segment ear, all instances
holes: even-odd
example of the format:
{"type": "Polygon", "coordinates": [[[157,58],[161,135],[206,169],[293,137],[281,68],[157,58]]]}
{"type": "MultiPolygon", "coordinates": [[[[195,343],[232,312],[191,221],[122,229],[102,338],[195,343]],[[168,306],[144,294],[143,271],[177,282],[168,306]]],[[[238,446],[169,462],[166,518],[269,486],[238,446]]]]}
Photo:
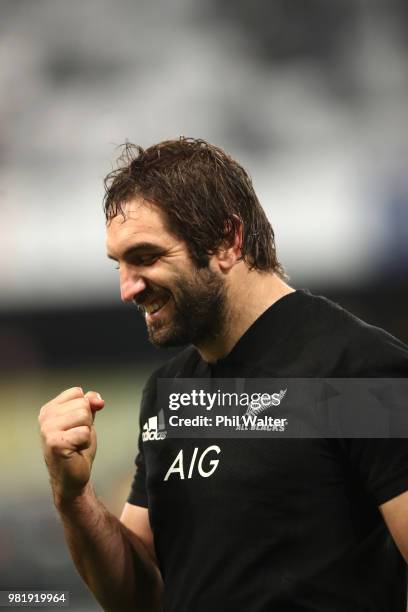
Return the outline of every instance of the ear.
{"type": "Polygon", "coordinates": [[[223,272],[227,272],[235,265],[242,260],[242,256],[241,252],[243,239],[243,224],[239,216],[234,214],[234,221],[230,222],[229,226],[225,228],[225,232],[226,238],[223,244],[220,245],[215,255],[217,259],[218,265],[223,272]]]}

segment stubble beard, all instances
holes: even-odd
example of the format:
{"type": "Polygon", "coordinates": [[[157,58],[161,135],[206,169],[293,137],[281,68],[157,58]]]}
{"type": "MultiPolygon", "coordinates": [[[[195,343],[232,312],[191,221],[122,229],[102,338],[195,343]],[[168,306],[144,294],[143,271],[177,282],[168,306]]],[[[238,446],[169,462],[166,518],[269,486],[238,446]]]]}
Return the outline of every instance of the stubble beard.
{"type": "Polygon", "coordinates": [[[196,346],[214,341],[220,334],[226,323],[227,301],[225,283],[218,275],[207,268],[196,270],[195,277],[191,279],[180,274],[175,280],[172,292],[172,302],[173,314],[168,322],[164,322],[158,319],[147,326],[149,340],[154,346],[163,348],[180,346],[191,344],[196,346]]]}

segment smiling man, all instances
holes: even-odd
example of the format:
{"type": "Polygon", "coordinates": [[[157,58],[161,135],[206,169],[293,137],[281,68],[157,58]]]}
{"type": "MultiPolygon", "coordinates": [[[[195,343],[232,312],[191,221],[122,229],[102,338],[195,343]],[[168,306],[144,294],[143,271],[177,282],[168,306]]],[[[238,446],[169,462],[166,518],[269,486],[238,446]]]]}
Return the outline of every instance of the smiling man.
{"type": "Polygon", "coordinates": [[[90,479],[97,444],[93,416],[105,404],[96,392],[84,393],[81,387],[66,390],[42,407],[39,417],[45,458],[49,469],[55,504],[62,518],[69,548],[79,572],[105,610],[114,611],[226,612],[230,611],[329,612],[406,612],[406,560],[408,556],[408,445],[405,439],[277,438],[184,439],[167,437],[157,401],[157,381],[161,378],[387,378],[408,377],[408,348],[386,332],[366,324],[324,298],[290,287],[275,252],[274,235],[245,170],[222,150],[203,141],[181,138],[144,149],[127,144],[118,168],[107,177],[105,205],[108,256],[118,263],[122,300],[135,303],[145,320],[150,341],[160,347],[188,345],[175,357],[152,375],[145,387],[140,414],[140,433],[134,481],[120,520],[111,515],[95,495],[90,479]]]}
{"type": "Polygon", "coordinates": [[[214,271],[208,267],[198,269],[192,263],[186,245],[165,229],[160,208],[136,196],[132,201],[124,205],[123,215],[117,215],[108,222],[107,232],[109,257],[121,262],[119,268],[122,301],[134,302],[145,317],[149,338],[153,344],[163,347],[184,345],[190,342],[208,343],[214,340],[226,323],[227,315],[227,300],[223,279],[214,271]],[[146,274],[135,279],[134,272],[135,266],[146,270],[146,274]]]}

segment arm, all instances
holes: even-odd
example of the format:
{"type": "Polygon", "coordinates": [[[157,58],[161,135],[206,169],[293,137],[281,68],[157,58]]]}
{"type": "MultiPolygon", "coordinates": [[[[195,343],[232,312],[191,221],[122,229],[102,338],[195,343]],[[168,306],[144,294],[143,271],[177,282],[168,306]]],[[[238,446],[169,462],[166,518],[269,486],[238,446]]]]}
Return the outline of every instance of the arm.
{"type": "Polygon", "coordinates": [[[379,507],[380,511],[389,530],[397,546],[405,560],[408,564],[408,491],[406,491],[401,494],[386,502],[379,507]]]}
{"type": "Polygon", "coordinates": [[[122,512],[120,519],[121,523],[139,538],[143,543],[152,560],[156,566],[158,565],[155,551],[153,534],[151,528],[147,508],[126,503],[122,512]]]}
{"type": "Polygon", "coordinates": [[[106,510],[94,493],[89,481],[92,463],[96,452],[96,438],[93,422],[94,411],[103,407],[103,401],[95,394],[83,394],[82,389],[74,388],[66,391],[43,407],[39,417],[45,458],[50,474],[55,505],[62,519],[66,539],[74,562],[81,576],[106,612],[158,612],[162,610],[162,583],[160,573],[152,556],[152,537],[146,509],[138,508],[124,513],[124,521],[120,521],[106,510]]]}
{"type": "MultiPolygon", "coordinates": [[[[143,517],[139,516],[135,532],[107,511],[89,486],[80,496],[68,502],[60,501],[56,505],[63,522],[66,539],[74,562],[81,576],[105,611],[114,612],[157,612],[162,610],[161,598],[162,584],[160,573],[145,544],[137,531],[144,532],[149,530],[149,525],[142,526],[143,517]]],[[[144,508],[138,508],[143,514],[144,508]]]]}

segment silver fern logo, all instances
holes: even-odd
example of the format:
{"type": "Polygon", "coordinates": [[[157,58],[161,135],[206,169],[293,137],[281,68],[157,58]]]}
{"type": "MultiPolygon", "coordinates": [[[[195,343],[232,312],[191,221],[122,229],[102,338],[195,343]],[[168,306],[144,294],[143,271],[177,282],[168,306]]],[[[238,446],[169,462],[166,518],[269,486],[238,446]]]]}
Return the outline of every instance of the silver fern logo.
{"type": "Polygon", "coordinates": [[[271,394],[264,393],[260,395],[259,399],[252,399],[245,413],[245,416],[258,416],[271,406],[279,406],[284,398],[287,392],[287,388],[286,388],[278,393],[271,394]]]}

